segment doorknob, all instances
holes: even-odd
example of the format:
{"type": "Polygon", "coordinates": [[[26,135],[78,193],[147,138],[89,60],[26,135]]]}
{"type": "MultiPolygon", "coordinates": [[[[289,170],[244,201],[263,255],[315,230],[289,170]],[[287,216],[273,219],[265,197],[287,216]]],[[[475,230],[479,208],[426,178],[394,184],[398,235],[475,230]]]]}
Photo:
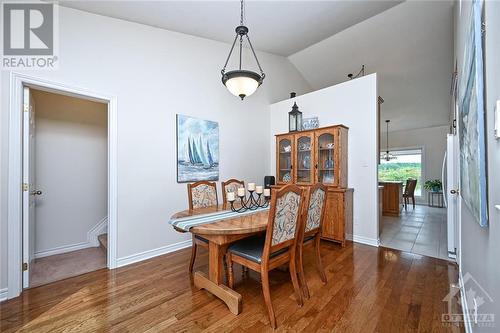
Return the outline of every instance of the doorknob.
{"type": "Polygon", "coordinates": [[[449,193],[454,194],[459,194],[459,190],[458,189],[454,190],[456,189],[453,189],[449,191],[451,192],[449,193]]]}
{"type": "Polygon", "coordinates": [[[31,194],[34,195],[42,195],[42,191],[40,190],[34,190],[36,191],[32,191],[31,194]]]}

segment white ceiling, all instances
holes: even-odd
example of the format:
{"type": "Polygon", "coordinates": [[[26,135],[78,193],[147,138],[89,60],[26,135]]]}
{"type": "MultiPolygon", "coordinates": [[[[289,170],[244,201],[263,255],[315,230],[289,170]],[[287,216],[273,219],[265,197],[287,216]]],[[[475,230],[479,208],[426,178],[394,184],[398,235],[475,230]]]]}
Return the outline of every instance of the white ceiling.
{"type": "MultiPolygon", "coordinates": [[[[326,87],[346,81],[348,73],[356,73],[362,64],[367,65],[367,73],[378,73],[379,93],[386,100],[382,107],[382,119],[391,119],[391,131],[444,125],[449,122],[450,97],[449,92],[453,53],[453,1],[373,1],[369,0],[333,1],[266,1],[246,0],[246,24],[250,30],[249,34],[256,49],[288,57],[314,90],[326,87]]],[[[239,24],[239,1],[132,1],[117,0],[113,1],[64,1],[61,5],[77,9],[228,43],[233,42],[235,26],[239,24]]]]}
{"type": "Polygon", "coordinates": [[[346,81],[348,73],[357,73],[364,63],[367,74],[378,73],[378,92],[385,100],[381,108],[382,120],[391,119],[390,131],[421,128],[445,125],[449,123],[451,98],[450,94],[451,76],[453,69],[453,1],[409,1],[403,3],[289,57],[289,59],[301,73],[315,91],[323,88],[346,81]]]}
{"type": "MultiPolygon", "coordinates": [[[[316,43],[366,19],[384,11],[400,3],[400,1],[377,1],[371,0],[363,1],[252,1],[246,0],[246,24],[250,29],[249,35],[256,49],[280,55],[287,56],[316,43]]],[[[230,1],[60,1],[61,5],[93,13],[126,20],[229,43],[234,39],[234,29],[239,23],[240,2],[236,0],[230,1]]]]}

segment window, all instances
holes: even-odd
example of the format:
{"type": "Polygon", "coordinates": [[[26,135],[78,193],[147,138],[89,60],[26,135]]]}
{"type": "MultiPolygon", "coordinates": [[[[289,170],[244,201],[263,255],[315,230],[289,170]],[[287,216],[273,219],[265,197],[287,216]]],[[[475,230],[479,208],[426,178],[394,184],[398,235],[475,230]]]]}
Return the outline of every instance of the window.
{"type": "Polygon", "coordinates": [[[382,159],[382,157],[386,152],[381,153],[381,163],[380,163],[378,171],[380,181],[403,181],[405,185],[408,178],[418,179],[415,191],[415,196],[422,196],[422,149],[408,149],[406,150],[400,150],[390,151],[390,154],[395,157],[389,161],[382,159]]]}

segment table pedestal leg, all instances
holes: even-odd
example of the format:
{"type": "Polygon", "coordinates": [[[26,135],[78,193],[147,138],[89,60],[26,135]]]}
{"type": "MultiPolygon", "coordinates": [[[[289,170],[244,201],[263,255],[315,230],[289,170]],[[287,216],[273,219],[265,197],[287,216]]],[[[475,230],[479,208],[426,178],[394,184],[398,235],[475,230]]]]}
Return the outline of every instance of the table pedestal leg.
{"type": "Polygon", "coordinates": [[[224,302],[232,313],[238,315],[241,311],[241,295],[223,284],[224,275],[223,262],[225,248],[211,241],[209,243],[209,278],[202,272],[195,272],[194,277],[194,285],[198,288],[207,290],[216,296],[224,302]]]}
{"type": "Polygon", "coordinates": [[[195,272],[194,277],[194,284],[197,288],[206,290],[216,296],[224,302],[228,307],[231,313],[237,315],[241,312],[242,304],[241,299],[242,299],[240,294],[226,286],[222,284],[218,285],[210,280],[206,276],[203,272],[195,272]]]}

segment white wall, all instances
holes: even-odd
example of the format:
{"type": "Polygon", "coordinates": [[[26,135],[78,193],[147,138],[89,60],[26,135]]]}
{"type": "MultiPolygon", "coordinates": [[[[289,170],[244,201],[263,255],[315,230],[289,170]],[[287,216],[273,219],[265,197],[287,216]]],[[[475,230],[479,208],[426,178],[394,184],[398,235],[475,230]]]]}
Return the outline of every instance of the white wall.
{"type": "Polygon", "coordinates": [[[87,242],[87,233],[103,219],[107,216],[107,105],[82,99],[32,90],[35,102],[35,155],[35,170],[36,188],[42,190],[43,194],[36,199],[35,254],[63,247],[87,242]]]}
{"type": "MultiPolygon", "coordinates": [[[[500,164],[500,140],[494,139],[494,110],[496,101],[500,99],[500,78],[498,74],[500,66],[500,19],[500,1],[485,1],[485,20],[486,24],[485,45],[486,99],[486,127],[488,187],[489,227],[481,228],[463,201],[461,205],[461,271],[462,275],[470,273],[492,298],[493,302],[486,300],[484,304],[479,306],[478,313],[483,314],[495,314],[495,327],[480,326],[474,325],[473,332],[498,332],[498,321],[500,317],[500,268],[498,257],[500,250],[500,210],[495,208],[495,205],[500,205],[500,173],[498,172],[500,164]]],[[[470,8],[470,2],[462,0],[456,9],[456,44],[455,55],[458,62],[459,76],[463,75],[461,71],[463,62],[464,46],[464,37],[467,31],[470,8]]],[[[472,311],[472,300],[469,296],[466,300],[469,305],[469,310],[472,311]]]]}
{"type": "Polygon", "coordinates": [[[8,150],[8,133],[6,129],[8,118],[3,110],[5,105],[5,98],[3,93],[5,86],[3,78],[0,82],[0,89],[2,93],[0,95],[1,110],[0,119],[0,295],[7,295],[6,291],[7,283],[7,272],[8,258],[7,247],[8,247],[7,240],[7,235],[8,231],[7,226],[7,182],[8,178],[7,167],[8,162],[6,153],[8,150]]]}
{"type": "Polygon", "coordinates": [[[391,119],[391,130],[397,130],[445,125],[449,122],[450,99],[449,95],[450,85],[450,76],[453,70],[453,1],[406,1],[344,30],[289,57],[292,62],[304,76],[315,90],[334,85],[348,80],[347,74],[352,73],[356,74],[365,63],[367,73],[378,73],[379,93],[385,101],[382,107],[382,119],[391,119]]]}
{"type": "MultiPolygon", "coordinates": [[[[116,96],[118,109],[118,221],[117,250],[119,259],[147,251],[165,247],[188,239],[189,235],[175,232],[166,222],[174,212],[187,208],[187,195],[186,184],[176,184],[175,114],[179,113],[217,121],[220,127],[220,181],[232,177],[261,182],[268,169],[269,104],[285,98],[291,90],[303,93],[310,90],[309,86],[290,62],[284,57],[258,52],[258,56],[266,75],[265,81],[254,95],[242,101],[230,94],[221,83],[220,72],[229,51],[230,45],[205,39],[61,7],[59,11],[60,19],[60,65],[57,71],[30,71],[25,73],[49,80],[116,96]]],[[[9,72],[2,70],[1,128],[2,132],[1,171],[1,214],[2,245],[6,242],[7,164],[7,147],[3,139],[8,138],[9,86],[9,72]]],[[[0,288],[6,286],[6,253],[2,246],[0,288]]],[[[244,57],[245,64],[255,63],[250,57],[244,57]]],[[[254,43],[258,48],[258,39],[254,43]]]]}
{"type": "MultiPolygon", "coordinates": [[[[390,149],[403,148],[423,148],[423,158],[422,185],[427,180],[438,179],[442,179],[442,167],[443,159],[446,149],[446,140],[449,130],[449,126],[438,126],[434,127],[426,128],[402,131],[389,131],[389,137],[390,149]]],[[[385,152],[386,146],[386,132],[381,132],[381,150],[385,152]]],[[[420,198],[416,197],[419,203],[427,203],[427,196],[426,191],[422,188],[424,192],[420,198]]],[[[385,124],[382,119],[382,123],[385,124]]]]}
{"type": "MultiPolygon", "coordinates": [[[[359,79],[354,80],[296,97],[296,101],[304,117],[319,116],[320,127],[338,124],[343,124],[349,127],[348,146],[348,186],[354,188],[354,198],[353,225],[354,240],[374,243],[378,242],[378,214],[377,165],[377,75],[373,74],[359,79]]],[[[275,175],[275,139],[274,135],[288,132],[288,113],[294,103],[290,100],[286,100],[271,105],[270,150],[270,174],[275,175]]]]}

